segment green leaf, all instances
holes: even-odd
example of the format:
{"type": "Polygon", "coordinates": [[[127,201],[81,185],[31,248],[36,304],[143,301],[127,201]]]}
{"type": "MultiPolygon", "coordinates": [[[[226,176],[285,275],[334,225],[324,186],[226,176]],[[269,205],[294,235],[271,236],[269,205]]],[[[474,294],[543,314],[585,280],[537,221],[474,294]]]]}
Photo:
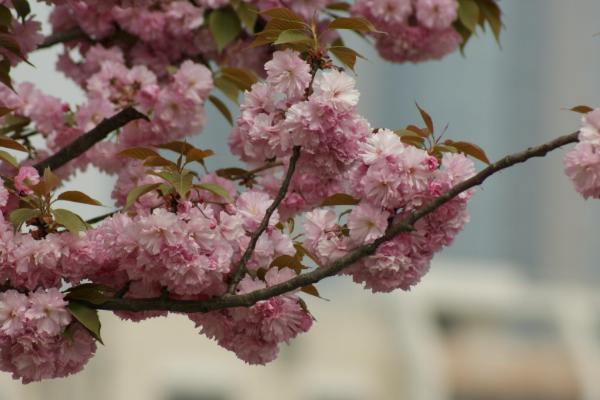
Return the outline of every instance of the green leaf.
{"type": "Polygon", "coordinates": [[[195,188],[203,190],[206,190],[214,194],[223,198],[227,203],[231,203],[233,201],[227,190],[221,186],[217,184],[211,183],[202,183],[194,185],[195,188]]]}
{"type": "Polygon", "coordinates": [[[254,28],[256,24],[258,17],[258,8],[251,4],[247,3],[243,1],[239,1],[234,4],[234,8],[242,24],[247,31],[254,34],[254,28]]]}
{"type": "Polygon", "coordinates": [[[187,195],[187,194],[192,186],[193,178],[193,174],[183,172],[181,173],[175,173],[174,176],[173,185],[178,194],[184,199],[187,195]]]}
{"type": "Polygon", "coordinates": [[[496,40],[499,45],[500,43],[500,36],[503,25],[502,22],[502,12],[494,0],[478,0],[479,7],[482,14],[489,25],[496,40]]]}
{"type": "Polygon", "coordinates": [[[102,344],[103,344],[101,337],[101,324],[99,319],[97,310],[88,307],[80,303],[74,302],[70,302],[67,306],[67,308],[73,317],[87,329],[92,336],[102,344]]]}
{"type": "Polygon", "coordinates": [[[586,114],[594,110],[593,108],[585,105],[579,105],[569,109],[569,110],[577,113],[586,114]]]}
{"type": "Polygon", "coordinates": [[[27,221],[33,218],[40,216],[41,213],[39,209],[24,208],[20,208],[15,210],[10,213],[9,219],[15,230],[19,230],[22,225],[27,221]]]}
{"type": "Polygon", "coordinates": [[[124,150],[116,154],[118,155],[116,156],[130,158],[141,160],[144,160],[149,157],[156,156],[160,156],[157,152],[151,149],[140,147],[133,147],[124,150]]]}
{"type": "Polygon", "coordinates": [[[115,290],[108,286],[99,284],[87,283],[81,285],[75,286],[68,289],[65,299],[70,300],[82,300],[97,305],[99,305],[103,303],[114,296],[115,290]]]}
{"type": "Polygon", "coordinates": [[[238,85],[225,77],[221,76],[219,77],[214,77],[213,80],[214,86],[218,89],[227,97],[232,101],[238,105],[238,98],[240,91],[238,85]]]}
{"type": "Polygon", "coordinates": [[[24,19],[30,14],[31,10],[30,6],[27,0],[12,0],[12,3],[17,13],[20,18],[24,19]]]}
{"type": "Polygon", "coordinates": [[[14,167],[18,167],[18,163],[16,159],[16,158],[6,151],[0,150],[0,160],[2,160],[8,163],[14,167]]]}
{"type": "Polygon", "coordinates": [[[20,143],[10,138],[2,136],[0,136],[0,147],[8,148],[19,151],[28,153],[28,149],[20,143]]]}
{"type": "Polygon", "coordinates": [[[64,227],[70,232],[74,234],[87,230],[90,226],[78,215],[68,210],[64,209],[56,209],[52,211],[56,222],[64,227]]]}
{"type": "Polygon", "coordinates": [[[305,42],[309,42],[310,40],[305,30],[295,29],[286,30],[281,32],[273,44],[278,45],[292,43],[305,42]]]}
{"type": "Polygon", "coordinates": [[[222,67],[220,71],[222,77],[230,81],[236,85],[239,89],[243,91],[251,89],[252,85],[256,83],[258,80],[255,74],[248,70],[242,68],[228,67],[222,67]]]}
{"type": "Polygon", "coordinates": [[[124,210],[128,210],[141,196],[159,188],[162,185],[159,183],[155,183],[151,184],[147,184],[136,187],[129,191],[127,196],[126,203],[124,210]]]}
{"type": "Polygon", "coordinates": [[[475,30],[479,21],[479,13],[480,15],[479,7],[474,0],[460,0],[459,4],[458,15],[459,19],[466,28],[472,32],[475,30]]]}
{"type": "Polygon", "coordinates": [[[86,194],[82,192],[78,191],[66,191],[57,196],[57,200],[67,201],[85,204],[98,206],[102,206],[102,203],[92,198],[86,194]]]}
{"type": "Polygon", "coordinates": [[[352,6],[348,3],[344,2],[338,2],[330,4],[327,7],[327,9],[337,11],[350,11],[351,7],[352,6]]]}
{"type": "Polygon", "coordinates": [[[12,20],[12,15],[10,11],[10,9],[3,5],[0,5],[0,26],[7,27],[11,26],[12,20]]]}
{"type": "Polygon", "coordinates": [[[11,65],[8,59],[4,59],[0,61],[0,80],[4,85],[8,87],[14,92],[14,89],[12,84],[12,80],[10,76],[11,65]]]}
{"type": "Polygon", "coordinates": [[[233,125],[233,117],[230,111],[224,102],[218,98],[210,94],[209,99],[209,100],[217,109],[229,123],[231,125],[233,125]]]}
{"type": "Polygon", "coordinates": [[[347,194],[342,193],[338,193],[327,198],[321,203],[321,207],[328,206],[354,205],[358,204],[359,200],[347,194]]]}
{"type": "Polygon", "coordinates": [[[339,17],[330,22],[328,29],[343,29],[352,30],[363,33],[366,32],[381,32],[376,29],[371,22],[364,18],[360,17],[339,17]]]}
{"type": "Polygon", "coordinates": [[[224,8],[215,10],[210,13],[208,22],[210,31],[217,45],[219,53],[238,36],[242,30],[240,20],[237,14],[231,8],[224,8]]]}

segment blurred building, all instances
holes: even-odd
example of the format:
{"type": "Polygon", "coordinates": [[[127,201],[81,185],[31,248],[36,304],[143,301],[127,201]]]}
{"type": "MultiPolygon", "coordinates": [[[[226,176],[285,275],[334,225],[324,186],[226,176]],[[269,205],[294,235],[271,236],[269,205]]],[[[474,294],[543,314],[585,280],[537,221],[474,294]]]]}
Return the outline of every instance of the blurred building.
{"type": "Polygon", "coordinates": [[[485,273],[464,263],[442,265],[438,264],[422,284],[409,293],[373,295],[347,282],[323,285],[322,293],[333,301],[309,300],[309,305],[317,320],[313,329],[284,348],[278,360],[264,367],[245,365],[232,354],[197,333],[190,321],[176,316],[133,324],[121,321],[107,313],[103,313],[105,347],[101,347],[84,372],[71,378],[23,386],[4,375],[0,376],[0,400],[288,400],[596,400],[600,398],[600,295],[579,285],[571,287],[533,284],[509,266],[487,264],[485,273]]]}

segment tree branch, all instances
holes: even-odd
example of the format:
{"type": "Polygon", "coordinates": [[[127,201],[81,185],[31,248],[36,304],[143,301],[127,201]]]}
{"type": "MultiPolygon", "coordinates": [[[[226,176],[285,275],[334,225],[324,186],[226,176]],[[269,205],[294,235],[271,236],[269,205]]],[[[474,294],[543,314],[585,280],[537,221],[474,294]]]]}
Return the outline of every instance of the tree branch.
{"type": "Polygon", "coordinates": [[[82,302],[90,307],[104,310],[137,312],[146,311],[166,311],[186,313],[201,313],[235,307],[249,307],[260,301],[284,294],[308,285],[316,283],[325,278],[336,274],[357,261],[374,253],[381,244],[404,232],[409,232],[413,230],[413,224],[420,219],[429,214],[464,191],[482,184],[487,178],[496,173],[510,167],[536,157],[543,157],[548,153],[567,144],[578,142],[578,132],[558,138],[540,146],[529,148],[524,151],[507,156],[492,164],[475,175],[455,186],[444,194],[412,213],[401,222],[391,226],[384,235],[373,242],[359,247],[343,257],[325,266],[320,267],[310,272],[299,275],[283,283],[267,288],[240,295],[226,296],[199,301],[176,300],[165,298],[135,299],[110,299],[99,305],[90,303],[82,302]]]}
{"type": "Polygon", "coordinates": [[[84,39],[88,37],[78,26],[62,31],[56,32],[46,37],[43,42],[39,45],[37,49],[45,49],[53,46],[57,44],[64,43],[73,40],[80,39],[84,39]]]}
{"type": "Polygon", "coordinates": [[[139,119],[147,119],[147,117],[132,107],[128,107],[113,116],[102,121],[93,129],[79,137],[55,154],[33,166],[41,173],[45,168],[49,168],[55,170],[84,153],[96,144],[106,138],[112,132],[124,126],[130,122],[139,119]]]}
{"type": "Polygon", "coordinates": [[[236,268],[230,284],[228,288],[228,293],[229,295],[233,294],[238,284],[242,279],[246,271],[246,266],[254,251],[259,238],[266,229],[272,215],[286,195],[294,173],[296,165],[301,153],[301,146],[294,146],[292,154],[286,174],[278,193],[266,212],[259,226],[252,234],[248,246],[236,268]]]}

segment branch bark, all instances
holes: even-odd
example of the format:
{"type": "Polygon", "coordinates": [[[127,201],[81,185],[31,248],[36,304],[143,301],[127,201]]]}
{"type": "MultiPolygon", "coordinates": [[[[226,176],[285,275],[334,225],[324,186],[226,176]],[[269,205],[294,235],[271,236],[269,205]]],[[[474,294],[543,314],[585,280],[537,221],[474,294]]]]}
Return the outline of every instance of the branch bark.
{"type": "Polygon", "coordinates": [[[521,152],[509,155],[490,165],[469,179],[465,180],[434,200],[412,213],[401,222],[391,226],[384,235],[373,242],[359,247],[343,257],[325,266],[320,267],[310,272],[299,275],[290,280],[271,287],[254,291],[246,294],[226,296],[199,301],[176,300],[165,298],[133,299],[109,299],[101,304],[83,303],[90,307],[103,310],[139,312],[144,311],[166,311],[186,313],[202,313],[234,307],[250,307],[259,301],[268,299],[318,282],[323,279],[336,274],[357,261],[374,253],[381,244],[404,232],[411,232],[414,223],[432,212],[461,193],[481,184],[489,177],[503,170],[536,157],[542,157],[554,150],[568,144],[577,142],[579,133],[575,132],[561,137],[536,147],[531,147],[521,152]]]}
{"type": "Polygon", "coordinates": [[[55,170],[84,153],[96,144],[106,138],[112,132],[124,126],[130,122],[139,119],[148,119],[145,115],[139,112],[134,107],[128,107],[113,116],[102,121],[93,129],[79,137],[55,154],[33,166],[38,170],[41,174],[45,168],[49,168],[55,170]]]}
{"type": "Polygon", "coordinates": [[[228,289],[228,294],[231,295],[235,292],[236,287],[243,277],[246,272],[246,266],[254,251],[259,238],[268,226],[269,221],[275,210],[277,209],[287,193],[292,178],[295,171],[296,165],[301,153],[301,147],[296,145],[293,149],[292,155],[289,162],[288,170],[277,195],[267,210],[258,228],[253,232],[248,246],[236,268],[228,289]]]}
{"type": "Polygon", "coordinates": [[[37,49],[42,49],[49,48],[57,44],[64,43],[73,40],[80,39],[84,39],[88,37],[79,27],[75,27],[64,31],[60,31],[52,34],[46,37],[43,42],[39,45],[37,49]]]}

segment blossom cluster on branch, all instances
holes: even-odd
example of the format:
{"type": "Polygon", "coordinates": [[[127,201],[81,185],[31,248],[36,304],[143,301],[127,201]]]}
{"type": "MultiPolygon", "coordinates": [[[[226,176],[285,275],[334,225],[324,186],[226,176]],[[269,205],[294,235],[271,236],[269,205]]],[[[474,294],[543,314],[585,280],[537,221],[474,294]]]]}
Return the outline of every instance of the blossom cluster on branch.
{"type": "MultiPolygon", "coordinates": [[[[499,9],[493,0],[358,0],[353,4],[333,1],[241,0],[79,0],[45,1],[55,7],[50,17],[53,34],[44,40],[22,1],[0,1],[0,16],[6,11],[19,17],[0,22],[0,29],[18,43],[1,53],[11,65],[38,46],[65,45],[56,67],[81,87],[87,100],[76,106],[43,93],[28,82],[14,84],[0,70],[0,148],[0,209],[0,367],[25,383],[79,372],[96,350],[95,342],[101,339],[98,309],[111,310],[123,319],[137,321],[183,311],[201,332],[248,363],[263,364],[276,359],[280,345],[311,329],[314,320],[301,295],[320,295],[314,284],[329,275],[344,274],[375,293],[411,289],[428,270],[433,255],[450,244],[468,220],[467,206],[476,186],[497,171],[577,140],[569,136],[491,165],[482,149],[471,143],[444,139],[425,110],[418,106],[424,126],[409,125],[398,130],[375,128],[357,111],[360,96],[351,73],[360,54],[345,45],[338,32],[349,29],[374,42],[382,57],[398,62],[416,62],[440,58],[462,46],[477,29],[489,27],[497,38],[502,26],[499,9]],[[112,195],[118,210],[91,223],[57,204],[66,200],[92,206],[101,204],[83,192],[60,190],[61,181],[91,166],[118,177],[112,195]],[[208,163],[213,151],[192,146],[186,139],[202,130],[209,101],[233,124],[229,146],[245,165],[210,172],[208,163]],[[234,117],[226,103],[214,95],[217,90],[235,103],[243,93],[239,113],[234,117]],[[472,157],[490,165],[477,175],[472,157]],[[86,140],[84,151],[71,151],[86,140]],[[53,170],[44,167],[51,154],[53,170]]],[[[567,173],[584,196],[599,197],[596,148],[600,142],[598,110],[585,115],[577,147],[566,157],[567,173]]]]}

